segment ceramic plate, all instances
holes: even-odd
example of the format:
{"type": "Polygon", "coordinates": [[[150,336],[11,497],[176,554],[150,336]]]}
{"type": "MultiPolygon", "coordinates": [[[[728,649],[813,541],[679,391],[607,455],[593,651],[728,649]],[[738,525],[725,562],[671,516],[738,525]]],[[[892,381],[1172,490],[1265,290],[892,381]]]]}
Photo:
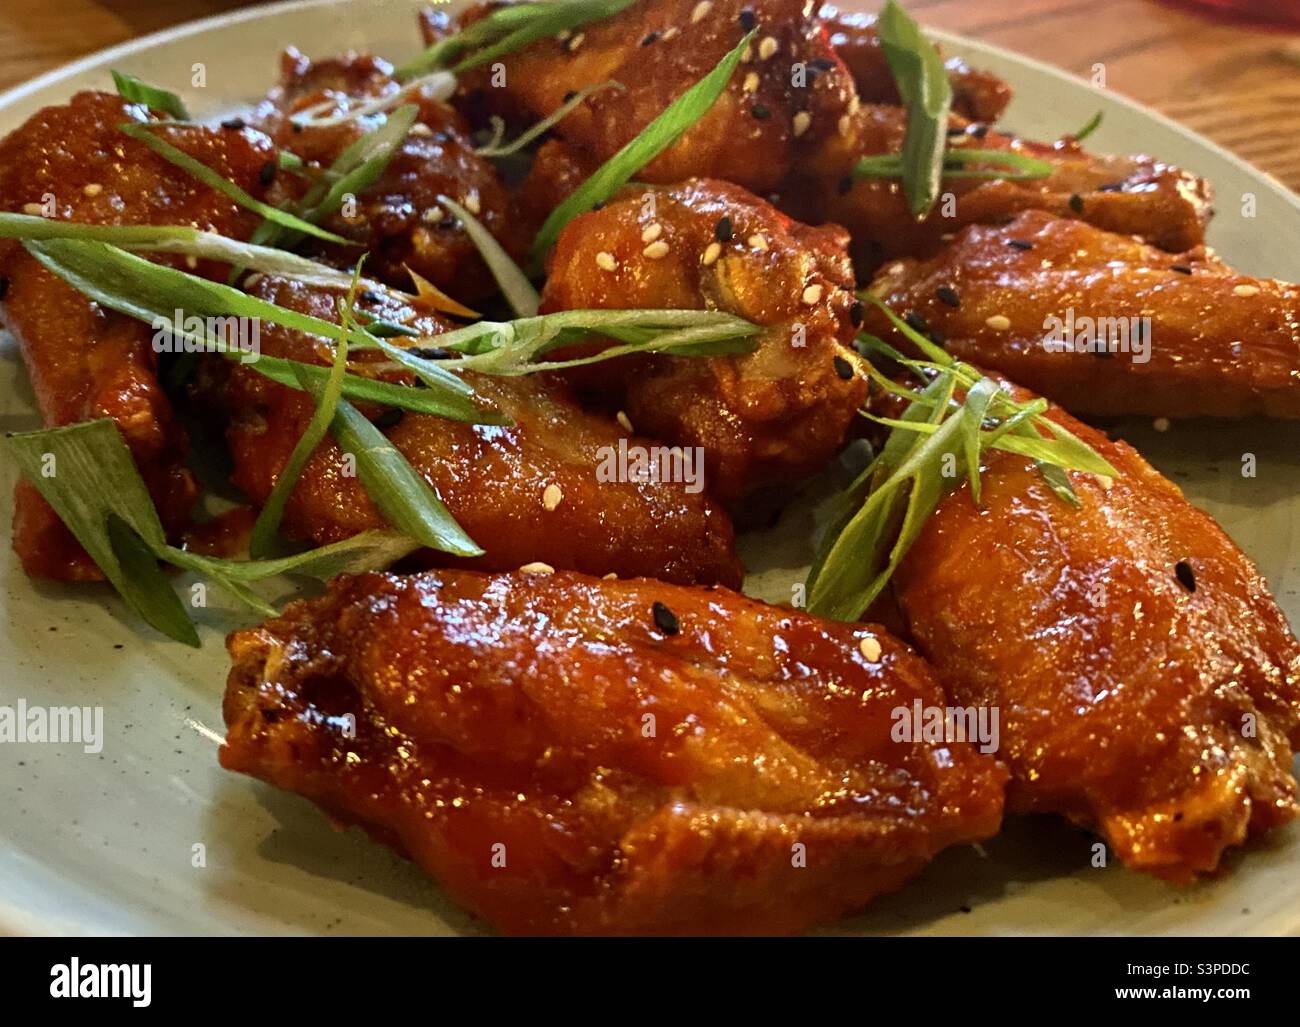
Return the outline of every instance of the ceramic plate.
{"type": "MultiPolygon", "coordinates": [[[[336,832],[310,803],[219,769],[220,703],[227,667],[221,636],[239,621],[232,610],[202,610],[202,650],[169,643],[137,626],[109,590],[29,582],[11,551],[7,515],[0,544],[0,704],[103,706],[103,751],[87,754],[80,745],[0,744],[0,929],[12,933],[469,933],[485,929],[450,903],[422,873],[357,831],[336,832]]],[[[1118,868],[1091,869],[1089,836],[1050,818],[1016,818],[991,843],[948,851],[902,892],[876,902],[866,915],[833,927],[835,932],[1005,934],[1046,933],[1300,933],[1300,827],[1279,831],[1231,863],[1232,874],[1189,889],[1173,888],[1118,868]]],[[[112,88],[107,70],[117,67],[178,92],[198,117],[225,115],[259,96],[277,74],[277,54],[289,42],[316,56],[356,48],[403,60],[418,49],[415,0],[342,0],[261,7],[181,27],[92,56],[0,96],[0,133],[8,132],[41,106],[64,102],[78,88],[112,88]],[[191,87],[198,64],[206,74],[204,88],[191,87]]],[[[1017,94],[1004,123],[1028,135],[1049,139],[1083,124],[1100,108],[1106,120],[1088,145],[1098,151],[1152,153],[1212,179],[1220,197],[1210,239],[1228,261],[1251,273],[1300,281],[1300,202],[1286,190],[1210,143],[1147,110],[1049,67],[1002,50],[937,34],[950,50],[1009,79],[1017,94]]],[[[1300,622],[1300,558],[1295,537],[1300,477],[1300,424],[1180,424],[1160,435],[1147,423],[1120,423],[1117,429],[1213,515],[1264,570],[1293,623],[1300,622]],[[1257,477],[1241,477],[1244,453],[1256,455],[1257,477]]],[[[753,593],[783,600],[804,572],[809,503],[796,503],[773,531],[745,540],[753,593]]],[[[33,398],[11,339],[0,348],[0,430],[37,428],[33,398]]],[[[11,496],[16,470],[0,457],[0,495],[11,496]]]]}

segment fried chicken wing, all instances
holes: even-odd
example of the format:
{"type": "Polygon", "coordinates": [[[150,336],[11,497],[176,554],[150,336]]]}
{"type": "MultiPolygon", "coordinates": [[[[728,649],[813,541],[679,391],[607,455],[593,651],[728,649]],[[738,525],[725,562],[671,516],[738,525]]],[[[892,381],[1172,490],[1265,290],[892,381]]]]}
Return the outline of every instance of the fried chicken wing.
{"type": "MultiPolygon", "coordinates": [[[[1201,250],[1174,256],[1136,240],[1039,212],[1024,212],[1006,226],[971,226],[935,258],[926,261],[902,260],[886,267],[871,286],[893,310],[936,333],[953,355],[1000,372],[1078,413],[1169,416],[1300,416],[1300,289],[1288,283],[1239,275],[1201,250]]],[[[868,316],[867,327],[888,339],[889,325],[877,311],[868,316]]]]}
{"type": "Polygon", "coordinates": [[[1002,757],[1013,771],[1007,807],[1018,812],[1056,812],[1097,831],[1128,866],[1180,883],[1217,867],[1225,850],[1292,818],[1297,813],[1291,749],[1300,739],[1300,648],[1257,569],[1208,515],[1196,509],[1134,451],[1054,409],[1051,416],[1102,454],[1120,473],[1113,481],[1071,474],[1082,505],[1076,509],[1056,497],[1025,458],[1001,452],[988,453],[978,508],[965,485],[943,499],[895,576],[896,594],[918,649],[933,662],[953,702],[999,708],[1002,757]]]}
{"type": "MultiPolygon", "coordinates": [[[[394,421],[379,409],[369,412],[386,423],[385,434],[430,483],[456,519],[486,552],[473,565],[500,570],[537,562],[599,574],[652,575],[679,582],[739,584],[743,571],[733,549],[733,531],[727,515],[690,481],[623,480],[602,470],[616,466],[620,444],[649,449],[654,441],[621,430],[613,419],[580,410],[561,383],[532,376],[513,378],[467,375],[477,392],[514,422],[509,425],[473,425],[407,412],[394,421]]],[[[274,383],[253,371],[221,361],[211,363],[205,393],[229,416],[227,439],[234,462],[233,482],[258,504],[266,501],[315,407],[310,396],[274,383]]],[[[326,544],[385,523],[357,477],[347,475],[344,454],[330,438],[312,456],[286,507],[284,528],[288,534],[326,544]]],[[[327,319],[336,319],[334,294],[271,276],[260,276],[249,292],[279,305],[327,319]]],[[[262,353],[325,364],[332,352],[324,341],[268,325],[262,334],[262,353]]],[[[445,329],[443,321],[377,296],[362,307],[392,323],[407,323],[430,336],[445,329]]]]}
{"type": "Polygon", "coordinates": [[[716,308],[734,313],[766,328],[753,354],[689,359],[660,357],[625,361],[620,369],[601,369],[601,391],[625,408],[634,425],[673,444],[703,449],[710,493],[730,503],[761,486],[791,483],[820,467],[838,448],[868,389],[850,344],[856,303],[845,233],[833,226],[813,228],[793,222],[765,202],[726,182],[695,180],[676,186],[632,193],[574,221],[564,230],[551,257],[543,299],[543,310],[594,308],[716,308]]]}
{"type": "MultiPolygon", "coordinates": [[[[841,12],[830,6],[823,6],[818,14],[825,21],[831,44],[852,75],[860,100],[867,103],[896,104],[901,103],[893,75],[888,66],[876,27],[877,16],[859,13],[841,12]]],[[[960,57],[950,57],[945,62],[953,94],[952,109],[972,121],[991,123],[999,118],[1011,100],[1012,90],[1007,83],[991,73],[970,68],[960,57]]]]}
{"type": "MultiPolygon", "coordinates": [[[[473,301],[496,290],[492,278],[458,219],[438,202],[443,195],[466,207],[514,256],[521,256],[525,241],[509,214],[509,198],[491,163],[474,152],[465,123],[452,108],[427,89],[405,99],[419,106],[417,122],[376,181],[356,195],[355,210],[342,210],[322,222],[323,226],[365,248],[368,272],[399,287],[410,287],[408,267],[457,299],[473,301]]],[[[384,114],[357,117],[336,125],[297,124],[293,116],[309,112],[319,120],[346,112],[362,101],[392,95],[400,88],[387,61],[357,54],[313,62],[291,47],[282,58],[282,82],[257,109],[254,119],[277,144],[318,168],[328,168],[345,149],[383,122],[384,114]]],[[[306,190],[307,180],[283,174],[272,193],[274,199],[296,199],[306,190]]],[[[353,264],[359,249],[322,244],[321,253],[339,263],[353,264]]]]}
{"type": "MultiPolygon", "coordinates": [[[[959,228],[972,223],[1000,223],[1024,210],[1044,210],[1057,217],[1081,220],[1107,230],[1137,235],[1162,248],[1177,253],[1201,244],[1210,214],[1211,186],[1205,180],[1146,156],[1097,156],[1068,138],[1049,146],[969,125],[967,135],[950,137],[948,146],[1009,151],[1050,162],[1055,167],[1050,177],[1026,180],[965,178],[943,180],[944,197],[927,217],[918,221],[910,212],[898,178],[877,178],[854,181],[849,175],[858,157],[902,152],[907,115],[901,107],[862,103],[847,123],[836,154],[828,151],[817,164],[799,164],[798,175],[782,189],[776,203],[794,216],[813,223],[827,221],[843,225],[853,235],[855,262],[863,273],[871,273],[882,261],[902,256],[933,256],[959,228]]],[[[951,125],[959,130],[966,122],[954,115],[951,125]]]]}
{"type": "Polygon", "coordinates": [[[873,626],[826,622],[722,590],[684,588],[646,580],[603,581],[568,573],[497,575],[441,571],[410,577],[375,574],[336,580],[323,598],[295,604],[280,618],[229,637],[232,666],[224,704],[227,733],[221,764],[309,798],[338,820],[361,825],[417,862],[459,901],[507,934],[765,933],[794,931],[840,915],[899,885],[946,845],[985,838],[999,828],[1005,771],[970,745],[897,742],[891,739],[892,710],[914,704],[943,705],[943,694],[927,666],[904,645],[873,626]]]}
{"type": "MultiPolygon", "coordinates": [[[[53,426],[109,416],[117,423],[169,529],[184,523],[197,491],[191,475],[181,465],[188,444],[157,379],[151,327],[95,304],[38,263],[18,242],[0,239],[0,317],[18,341],[45,424],[53,426]]],[[[97,224],[190,224],[238,238],[249,235],[259,219],[117,130],[121,123],[146,117],[144,110],[108,93],[81,92],[67,104],[43,109],[0,142],[0,209],[97,224]]],[[[14,546],[30,575],[68,580],[97,579],[101,574],[32,485],[21,481],[15,496],[14,546]]],[[[197,125],[168,128],[167,139],[255,196],[263,193],[262,174],[275,155],[266,137],[250,130],[212,130],[197,125]]],[[[218,276],[226,270],[205,260],[195,273],[218,276]]]]}

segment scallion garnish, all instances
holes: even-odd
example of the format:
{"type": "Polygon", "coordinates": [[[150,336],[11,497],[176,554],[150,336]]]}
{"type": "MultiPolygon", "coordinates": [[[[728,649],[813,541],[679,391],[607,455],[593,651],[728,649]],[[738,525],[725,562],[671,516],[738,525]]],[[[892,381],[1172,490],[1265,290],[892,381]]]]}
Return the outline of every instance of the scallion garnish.
{"type": "Polygon", "coordinates": [[[577,91],[551,114],[530,127],[508,144],[502,141],[506,122],[494,115],[491,119],[496,131],[492,140],[475,151],[482,157],[497,158],[511,155],[520,151],[557,124],[592,95],[611,88],[622,90],[626,88],[619,82],[610,80],[577,91]]]}
{"type": "Polygon", "coordinates": [[[286,228],[291,228],[327,241],[344,244],[348,241],[255,198],[237,185],[200,161],[155,134],[152,128],[168,126],[149,122],[127,122],[119,125],[120,131],[145,145],[169,162],[185,171],[197,180],[228,197],[236,203],[286,228]]]}
{"type": "MultiPolygon", "coordinates": [[[[1047,484],[1063,501],[1079,503],[1065,471],[1075,470],[1114,478],[1118,472],[1089,446],[1044,414],[1048,405],[1042,400],[1020,402],[973,366],[958,361],[909,326],[873,296],[863,296],[876,304],[927,359],[914,360],[877,342],[892,359],[930,381],[910,396],[911,401],[900,419],[869,417],[893,429],[873,463],[832,503],[830,521],[807,579],[809,611],[848,622],[859,618],[883,590],[943,496],[964,478],[970,480],[972,501],[980,502],[980,455],[991,448],[1034,458],[1047,484]]],[[[872,367],[871,377],[889,392],[902,390],[872,367]]]]}
{"type": "MultiPolygon", "coordinates": [[[[1049,177],[1055,169],[1051,162],[1009,150],[958,148],[947,150],[942,163],[942,178],[993,178],[1011,180],[1031,180],[1049,177]]],[[[908,171],[904,154],[891,153],[861,157],[854,166],[853,178],[906,178],[908,171]]]]}
{"type": "Polygon", "coordinates": [[[915,21],[892,0],[887,0],[878,18],[877,29],[883,51],[907,115],[907,123],[901,157],[901,179],[911,212],[918,217],[926,215],[934,205],[941,187],[947,127],[952,98],[952,90],[944,63],[933,44],[925,38],[915,21]]]}
{"type": "Polygon", "coordinates": [[[707,112],[723,91],[757,29],[748,32],[733,49],[724,56],[713,69],[688,89],[604,164],[548,216],[533,243],[529,262],[538,268],[546,252],[553,247],[562,229],[574,218],[608,199],[640,170],[670,146],[707,112]]]}
{"type": "Polygon", "coordinates": [[[487,229],[466,209],[446,196],[440,196],[439,201],[451,211],[461,222],[466,232],[493,276],[512,311],[519,317],[530,317],[536,315],[540,304],[540,296],[525,274],[487,229]]]}
{"type": "Polygon", "coordinates": [[[1076,142],[1081,142],[1092,134],[1101,124],[1103,120],[1103,112],[1098,110],[1080,130],[1072,135],[1072,139],[1076,142]]]}
{"type": "Polygon", "coordinates": [[[318,113],[330,109],[338,103],[335,99],[328,99],[293,113],[290,120],[297,125],[316,128],[332,127],[365,117],[370,117],[392,109],[417,93],[441,101],[447,100],[454,93],[456,86],[455,77],[447,72],[437,71],[406,83],[397,91],[367,99],[353,107],[334,115],[319,118],[318,113]]]}
{"type": "Polygon", "coordinates": [[[146,84],[139,78],[113,69],[111,73],[119,96],[131,103],[142,104],[150,109],[164,113],[180,121],[187,121],[191,118],[183,103],[175,93],[146,84]]]}
{"type": "Polygon", "coordinates": [[[451,36],[436,42],[411,61],[396,70],[396,76],[403,80],[448,66],[456,73],[497,60],[501,56],[524,48],[534,42],[614,15],[630,5],[634,0],[559,0],[559,2],[522,3],[500,7],[451,36]]]}

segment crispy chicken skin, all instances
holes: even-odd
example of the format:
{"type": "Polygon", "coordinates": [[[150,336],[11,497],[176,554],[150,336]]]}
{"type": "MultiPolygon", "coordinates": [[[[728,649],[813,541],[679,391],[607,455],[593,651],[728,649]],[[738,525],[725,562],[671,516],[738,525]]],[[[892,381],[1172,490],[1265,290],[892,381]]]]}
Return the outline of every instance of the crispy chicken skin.
{"type": "Polygon", "coordinates": [[[629,191],[602,209],[576,218],[563,232],[552,254],[542,310],[592,308],[714,308],[737,314],[765,327],[755,353],[707,358],[649,358],[623,362],[622,370],[601,368],[601,390],[625,408],[634,426],[674,445],[703,447],[710,493],[730,503],[761,486],[788,484],[814,471],[833,455],[866,395],[868,382],[857,370],[851,313],[855,300],[845,232],[833,226],[814,228],[799,224],[737,186],[710,180],[696,180],[643,193],[629,191]],[[613,271],[602,266],[601,253],[613,259],[613,271]],[[661,232],[647,243],[654,224],[661,232]]]}
{"type": "MultiPolygon", "coordinates": [[[[521,256],[525,240],[509,215],[509,199],[490,162],[475,153],[464,122],[452,108],[426,92],[407,99],[420,107],[416,124],[376,182],[358,194],[355,212],[340,211],[324,221],[322,226],[353,241],[368,252],[367,272],[402,288],[411,286],[407,266],[458,299],[473,301],[496,290],[492,278],[459,221],[438,203],[440,195],[466,206],[514,256],[521,256]]],[[[254,120],[278,144],[317,167],[328,167],[350,145],[383,121],[385,114],[358,118],[336,126],[295,126],[289,115],[321,105],[320,118],[354,107],[357,100],[388,95],[400,89],[386,60],[353,53],[313,62],[291,47],[282,57],[282,81],[258,108],[254,120]]],[[[282,173],[272,192],[275,199],[297,198],[306,190],[306,180],[282,173]]],[[[321,244],[323,254],[338,263],[352,264],[361,250],[321,244]]]]}
{"type": "Polygon", "coordinates": [[[694,0],[639,0],[613,18],[594,22],[564,42],[549,38],[499,58],[506,71],[504,87],[494,88],[488,69],[465,74],[465,105],[479,116],[489,112],[532,123],[559,109],[569,92],[613,80],[625,88],[598,92],[557,125],[554,131],[594,169],[632,139],[682,93],[711,70],[745,35],[747,24],[758,27],[749,60],[738,67],[720,98],[677,142],[637,174],[641,180],[668,184],[693,176],[714,176],[762,193],[775,187],[790,173],[795,161],[817,163],[823,147],[836,135],[838,120],[854,94],[852,81],[818,20],[804,15],[804,0],[716,0],[704,9],[694,0]]]}
{"type": "Polygon", "coordinates": [[[1083,473],[1071,475],[1083,506],[1077,510],[1055,497],[1025,458],[993,451],[986,459],[981,507],[975,508],[966,485],[946,496],[895,576],[896,593],[915,643],[934,665],[954,702],[1000,708],[1001,757],[1013,770],[1007,808],[1020,812],[1057,812],[1097,831],[1128,866],[1180,883],[1216,868],[1225,850],[1292,818],[1297,812],[1291,748],[1300,738],[1300,649],[1258,570],[1213,521],[1123,442],[1114,442],[1054,408],[1051,416],[1101,453],[1121,473],[1109,485],[1083,473]]]}
{"type": "MultiPolygon", "coordinates": [[[[510,426],[473,425],[407,412],[384,432],[429,482],[465,530],[487,553],[473,565],[499,571],[537,561],[596,574],[652,575],[679,582],[738,584],[744,572],[733,550],[733,530],[727,515],[705,494],[687,492],[687,483],[603,480],[598,472],[607,454],[616,452],[623,437],[629,446],[651,447],[653,440],[623,432],[613,419],[580,410],[561,383],[532,376],[513,378],[471,376],[475,389],[515,422],[510,426]],[[554,510],[546,511],[542,499],[549,485],[558,487],[562,498],[554,510]]],[[[254,371],[223,362],[210,364],[205,393],[228,414],[227,439],[234,462],[232,481],[258,504],[265,501],[315,408],[310,396],[271,382],[254,371]]],[[[385,523],[358,478],[346,476],[343,453],[332,439],[326,439],[311,458],[285,510],[284,530],[324,545],[385,523]]],[[[249,291],[275,304],[333,319],[336,295],[271,276],[261,276],[249,291]]],[[[262,333],[262,353],[325,364],[331,355],[324,342],[268,325],[262,333]]],[[[394,323],[409,323],[428,335],[444,330],[443,321],[381,300],[362,307],[394,323]]]]}
{"type": "Polygon", "coordinates": [[[414,860],[465,906],[510,934],[789,933],[843,914],[900,885],[945,846],[989,837],[1000,824],[1005,771],[967,744],[929,746],[891,740],[891,712],[895,707],[945,702],[933,674],[905,645],[869,625],[832,623],[756,602],[726,590],[677,587],[649,580],[604,581],[569,573],[489,575],[438,570],[413,577],[374,574],[334,580],[325,597],[292,605],[280,619],[231,635],[222,765],[308,797],[343,823],[356,823],[414,860]],[[882,652],[869,662],[859,644],[870,635],[882,652]]]}
{"type": "MultiPolygon", "coordinates": [[[[825,21],[831,44],[852,75],[860,100],[867,103],[897,104],[901,102],[877,32],[877,16],[860,13],[841,12],[830,6],[823,6],[818,15],[825,21]]],[[[953,57],[945,61],[953,96],[952,109],[972,121],[991,123],[999,118],[1011,100],[1012,90],[1008,84],[991,73],[970,68],[961,58],[953,57]]]]}
{"type": "MultiPolygon", "coordinates": [[[[1201,250],[1174,256],[1134,239],[1035,211],[1023,213],[1007,226],[970,226],[936,257],[925,261],[903,260],[885,267],[871,286],[896,313],[916,315],[958,357],[1002,373],[1074,411],[1090,415],[1141,414],[1160,416],[1300,416],[1300,289],[1288,283],[1239,275],[1201,250]],[[1044,341],[1073,310],[1074,342],[1085,323],[1080,319],[1150,318],[1150,335],[1135,343],[1130,321],[1121,333],[1111,330],[1111,352],[1051,351],[1044,341]]],[[[878,311],[868,315],[867,328],[889,339],[889,326],[878,311]]]]}
{"type": "MultiPolygon", "coordinates": [[[[18,242],[0,240],[0,318],[18,340],[44,422],[55,426],[109,416],[117,423],[169,529],[182,526],[197,493],[193,478],[181,465],[188,444],[158,383],[150,326],[99,307],[39,264],[18,242]]],[[[102,224],[190,224],[239,238],[251,233],[258,219],[226,197],[190,177],[117,129],[120,123],[145,117],[143,110],[107,93],[81,92],[67,104],[43,109],[0,142],[0,210],[19,211],[52,197],[55,218],[102,224]]],[[[65,580],[97,579],[102,575],[32,485],[20,481],[15,498],[14,545],[29,575],[65,580]]],[[[261,172],[274,155],[267,138],[250,130],[216,130],[190,126],[168,129],[166,139],[255,195],[262,194],[261,172]]],[[[219,276],[225,269],[203,261],[196,272],[219,276]]]]}
{"type": "MultiPolygon", "coordinates": [[[[1056,170],[1046,179],[945,179],[941,200],[927,217],[918,221],[909,211],[899,179],[848,179],[857,157],[901,152],[907,115],[901,107],[863,103],[853,115],[837,161],[829,152],[817,165],[800,163],[799,176],[782,188],[777,204],[804,221],[842,224],[853,236],[855,261],[863,273],[870,273],[884,260],[905,256],[929,256],[939,251],[955,231],[970,223],[1001,223],[1024,210],[1043,210],[1061,218],[1083,220],[1102,229],[1136,235],[1166,250],[1180,252],[1201,244],[1210,214],[1211,187],[1206,180],[1146,156],[1097,156],[1068,138],[1051,145],[981,129],[964,142],[950,139],[949,145],[1013,151],[1051,162],[1056,170]]],[[[960,128],[965,121],[954,115],[952,125],[960,128]]]]}

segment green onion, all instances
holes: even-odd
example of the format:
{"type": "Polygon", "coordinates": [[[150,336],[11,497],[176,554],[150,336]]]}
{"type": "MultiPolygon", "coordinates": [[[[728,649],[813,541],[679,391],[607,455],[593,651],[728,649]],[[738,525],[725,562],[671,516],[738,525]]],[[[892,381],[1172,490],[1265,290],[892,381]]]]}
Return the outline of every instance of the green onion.
{"type": "Polygon", "coordinates": [[[131,103],[142,104],[149,108],[169,115],[181,121],[190,121],[190,116],[182,102],[177,95],[169,91],[149,85],[132,75],[114,70],[110,70],[119,96],[131,103]]]}
{"type": "Polygon", "coordinates": [[[674,101],[633,139],[626,144],[549,215],[533,243],[529,262],[540,268],[542,258],[554,245],[562,229],[574,218],[609,198],[641,169],[671,145],[707,112],[724,90],[745,49],[758,30],[749,31],[715,67],[674,101]]]}
{"type": "Polygon", "coordinates": [[[118,127],[123,133],[144,144],[164,159],[183,170],[202,183],[230,198],[236,203],[286,228],[291,228],[330,242],[346,244],[348,240],[323,230],[284,211],[258,200],[211,168],[154,134],[149,123],[127,122],[118,127]]]}
{"type": "Polygon", "coordinates": [[[578,91],[550,115],[533,125],[509,144],[502,144],[501,139],[506,124],[499,117],[493,116],[493,122],[497,129],[496,135],[490,143],[475,150],[482,157],[497,158],[511,155],[522,150],[543,134],[561,121],[589,97],[604,90],[613,88],[621,90],[626,88],[619,82],[611,80],[587,87],[578,91]]]}
{"type": "Polygon", "coordinates": [[[1092,134],[1101,124],[1103,120],[1103,112],[1098,110],[1078,132],[1074,133],[1072,137],[1075,142],[1081,142],[1092,134]]]}
{"type": "Polygon", "coordinates": [[[478,220],[459,204],[445,196],[439,196],[439,201],[450,210],[462,223],[467,234],[476,247],[514,313],[520,317],[536,316],[540,302],[540,296],[525,274],[491,234],[478,220]]]}
{"type": "Polygon", "coordinates": [[[343,452],[354,456],[358,476],[367,493],[393,528],[429,548],[463,557],[481,556],[483,551],[460,527],[425,479],[419,475],[397,448],[391,444],[378,428],[345,400],[340,399],[330,428],[343,452]]]}
{"type": "Polygon", "coordinates": [[[878,18],[877,29],[885,56],[908,116],[901,158],[903,189],[913,215],[923,217],[931,210],[940,191],[952,91],[945,66],[935,47],[924,36],[916,23],[892,0],[887,0],[878,18]]]}
{"type": "MultiPolygon", "coordinates": [[[[328,379],[316,395],[318,399],[313,415],[282,469],[270,495],[258,515],[250,536],[249,553],[252,558],[260,558],[269,554],[287,503],[310,457],[327,433],[342,394],[348,354],[347,338],[352,322],[351,318],[362,262],[358,261],[349,293],[340,310],[340,330],[328,379]]],[[[301,377],[304,387],[309,387],[301,377]]]]}
{"type": "Polygon", "coordinates": [[[338,102],[333,99],[326,99],[312,106],[295,112],[290,118],[293,123],[300,126],[317,128],[332,127],[388,111],[413,95],[420,93],[433,99],[444,101],[450,98],[457,86],[454,76],[446,72],[439,71],[408,82],[395,92],[381,95],[364,101],[355,107],[328,117],[317,117],[316,112],[330,109],[338,102]]]}
{"type": "MultiPolygon", "coordinates": [[[[1051,162],[1011,151],[1002,150],[955,148],[947,151],[943,164],[942,178],[993,178],[1011,180],[1029,180],[1049,177],[1055,170],[1051,162]],[[991,164],[993,168],[971,168],[977,164],[991,164]]],[[[900,178],[907,174],[902,154],[892,153],[863,157],[855,164],[853,178],[900,178]]]]}
{"type": "Polygon", "coordinates": [[[611,17],[629,6],[634,0],[563,0],[559,2],[513,4],[499,8],[452,36],[434,43],[416,58],[395,70],[399,80],[426,73],[432,69],[450,66],[456,73],[491,62],[504,55],[524,48],[538,40],[572,30],[595,21],[611,17]]]}

